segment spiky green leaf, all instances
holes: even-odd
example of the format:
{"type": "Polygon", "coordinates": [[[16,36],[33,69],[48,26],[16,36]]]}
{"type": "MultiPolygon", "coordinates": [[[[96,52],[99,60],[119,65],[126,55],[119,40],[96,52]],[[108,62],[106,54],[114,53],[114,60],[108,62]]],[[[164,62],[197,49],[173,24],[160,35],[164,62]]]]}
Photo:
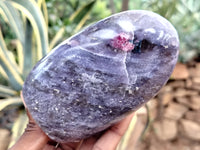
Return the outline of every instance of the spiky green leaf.
{"type": "Polygon", "coordinates": [[[7,107],[11,105],[23,105],[22,100],[18,97],[11,97],[13,98],[4,99],[0,100],[0,111],[1,111],[7,107]]]}
{"type": "Polygon", "coordinates": [[[33,28],[33,30],[36,36],[37,46],[38,50],[37,51],[38,56],[38,60],[42,58],[45,54],[46,55],[48,48],[48,40],[47,29],[43,15],[39,7],[35,1],[31,0],[10,0],[15,8],[16,8],[24,14],[29,20],[33,28]]]}
{"type": "Polygon", "coordinates": [[[9,87],[2,85],[0,85],[0,96],[5,97],[13,96],[17,95],[17,92],[9,87]]]}
{"type": "Polygon", "coordinates": [[[2,35],[1,30],[0,31],[0,64],[2,68],[3,68],[7,75],[9,80],[9,82],[14,89],[18,91],[19,90],[21,90],[23,82],[23,81],[20,74],[19,69],[17,69],[18,67],[13,62],[16,60],[11,60],[15,58],[12,58],[10,54],[9,56],[9,51],[8,51],[2,35]]]}
{"type": "Polygon", "coordinates": [[[93,7],[96,1],[97,0],[94,0],[90,2],[83,6],[79,9],[73,13],[69,20],[74,23],[78,25],[77,26],[75,30],[76,31],[78,31],[84,24],[88,18],[91,10],[92,10],[93,7]]]}
{"type": "Polygon", "coordinates": [[[0,1],[0,6],[2,10],[1,13],[4,17],[4,19],[8,20],[8,22],[15,34],[22,44],[24,43],[24,30],[21,18],[18,11],[12,6],[10,2],[6,1],[0,1]]]}

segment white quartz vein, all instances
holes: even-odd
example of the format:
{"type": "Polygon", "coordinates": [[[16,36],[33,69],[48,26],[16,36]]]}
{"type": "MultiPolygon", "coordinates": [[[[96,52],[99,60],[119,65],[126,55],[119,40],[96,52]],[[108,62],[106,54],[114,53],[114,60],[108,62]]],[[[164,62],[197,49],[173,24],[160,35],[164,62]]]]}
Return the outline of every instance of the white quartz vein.
{"type": "Polygon", "coordinates": [[[128,71],[127,70],[126,60],[127,58],[127,53],[126,53],[123,61],[125,73],[126,73],[126,76],[128,80],[128,84],[130,84],[128,71]]]}

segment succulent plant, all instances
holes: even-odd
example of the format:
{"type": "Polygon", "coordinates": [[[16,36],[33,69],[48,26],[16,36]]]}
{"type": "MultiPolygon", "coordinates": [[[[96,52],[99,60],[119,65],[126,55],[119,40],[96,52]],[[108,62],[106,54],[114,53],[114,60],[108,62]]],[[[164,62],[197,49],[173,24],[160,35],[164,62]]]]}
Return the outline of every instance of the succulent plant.
{"type": "Polygon", "coordinates": [[[29,75],[26,80],[23,89],[23,96],[26,104],[32,116],[45,133],[52,139],[59,142],[68,142],[81,140],[108,128],[123,118],[131,112],[136,110],[157,94],[160,89],[168,80],[176,63],[178,55],[179,41],[177,33],[173,26],[164,18],[152,12],[140,10],[128,11],[113,15],[98,22],[88,27],[79,33],[66,40],[55,48],[45,57],[38,62],[29,75]]]}

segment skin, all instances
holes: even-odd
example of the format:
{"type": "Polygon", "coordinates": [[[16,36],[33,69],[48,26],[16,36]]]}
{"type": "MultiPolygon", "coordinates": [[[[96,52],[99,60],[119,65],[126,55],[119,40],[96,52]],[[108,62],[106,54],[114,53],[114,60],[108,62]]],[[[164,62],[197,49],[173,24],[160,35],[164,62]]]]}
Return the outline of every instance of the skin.
{"type": "MultiPolygon", "coordinates": [[[[134,113],[133,113],[129,115],[124,119],[110,128],[100,135],[97,135],[81,141],[80,142],[66,143],[58,143],[48,138],[48,137],[40,128],[35,122],[34,120],[28,111],[27,110],[28,119],[29,117],[29,122],[25,131],[16,144],[8,150],[115,150],[121,139],[125,133],[134,115],[134,113]]],[[[22,99],[24,103],[23,96],[22,98],[22,99]]]]}

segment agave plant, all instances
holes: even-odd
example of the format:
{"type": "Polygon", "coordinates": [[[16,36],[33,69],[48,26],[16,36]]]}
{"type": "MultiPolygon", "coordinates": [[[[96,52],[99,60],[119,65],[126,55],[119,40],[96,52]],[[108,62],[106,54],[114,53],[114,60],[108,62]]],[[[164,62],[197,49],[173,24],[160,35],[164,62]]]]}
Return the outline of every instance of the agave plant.
{"type": "MultiPolygon", "coordinates": [[[[14,50],[10,50],[5,37],[2,32],[1,25],[0,28],[0,92],[0,112],[8,106],[13,105],[18,106],[23,104],[19,97],[22,88],[23,82],[26,77],[31,69],[37,61],[47,54],[57,43],[62,37],[65,31],[65,27],[60,28],[54,38],[49,42],[48,35],[48,15],[47,8],[45,0],[0,0],[0,16],[3,20],[9,27],[15,37],[14,43],[15,47],[14,50]]],[[[76,24],[75,31],[78,31],[84,25],[90,14],[91,10],[97,0],[93,0],[85,4],[84,6],[78,7],[69,19],[68,26],[76,24]]],[[[22,109],[18,118],[13,126],[13,131],[11,145],[15,142],[18,136],[22,133],[26,119],[23,118],[26,118],[22,109]]]]}

